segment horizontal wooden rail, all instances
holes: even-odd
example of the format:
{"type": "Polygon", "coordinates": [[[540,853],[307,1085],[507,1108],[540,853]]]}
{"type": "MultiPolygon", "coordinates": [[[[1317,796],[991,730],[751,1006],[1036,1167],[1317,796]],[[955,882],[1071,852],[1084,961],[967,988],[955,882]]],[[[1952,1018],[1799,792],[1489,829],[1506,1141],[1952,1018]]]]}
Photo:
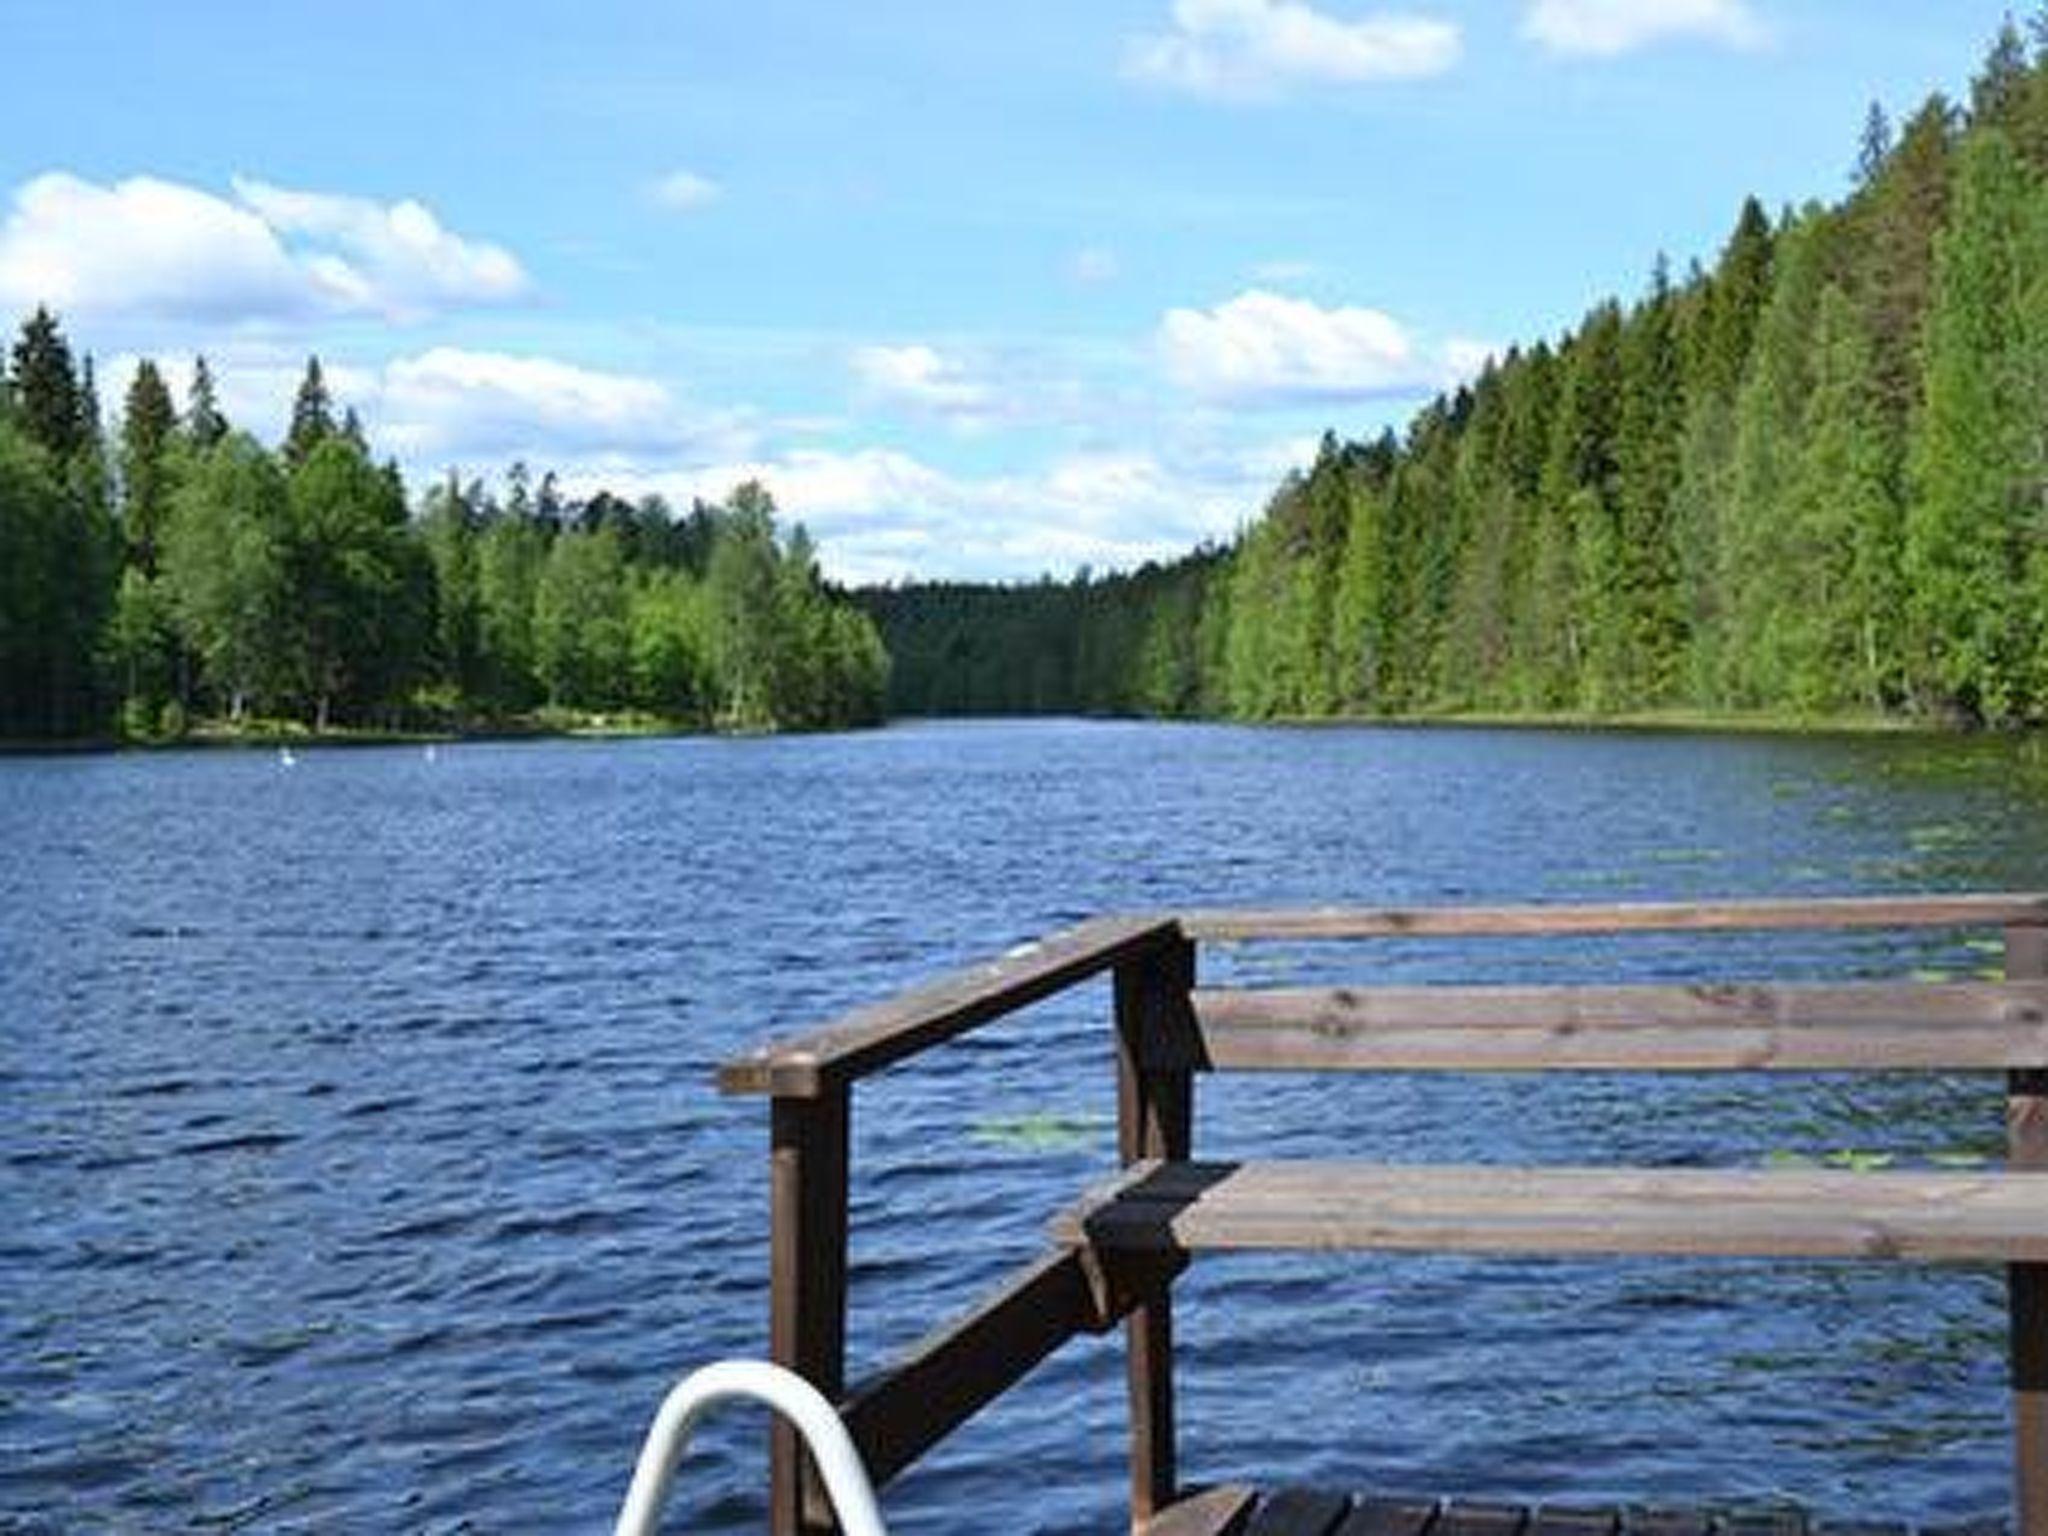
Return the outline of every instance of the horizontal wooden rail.
{"type": "Polygon", "coordinates": [[[1163,1063],[1218,1069],[1293,1070],[1468,1071],[1563,1069],[1637,1070],[2004,1070],[2048,1066],[2048,981],[2010,983],[1558,986],[1410,986],[1369,988],[1199,989],[1192,993],[1194,1028],[1156,1042],[1163,1063]]]}
{"type": "Polygon", "coordinates": [[[1137,955],[1180,937],[1176,923],[1162,917],[1111,917],[1086,922],[989,962],[965,968],[930,984],[852,1012],[814,1034],[770,1045],[722,1066],[718,1084],[726,1093],[763,1093],[786,1097],[814,1097],[1108,970],[1137,955]]]}
{"type": "Polygon", "coordinates": [[[1258,939],[1332,940],[1408,936],[1480,936],[1724,930],[1985,927],[2013,924],[2048,925],[2048,894],[2002,894],[1920,897],[1830,898],[1667,903],[1418,908],[1321,908],[1188,911],[1179,916],[1183,932],[1196,940],[1231,941],[1258,939]]]}
{"type": "Polygon", "coordinates": [[[875,1484],[882,1485],[1026,1375],[1058,1347],[1078,1335],[1105,1333],[1137,1303],[1137,1294],[1099,1289],[1078,1251],[1061,1249],[1031,1264],[959,1320],[930,1336],[884,1373],[854,1392],[842,1406],[842,1414],[875,1484]]]}
{"type": "Polygon", "coordinates": [[[1834,1170],[1400,1166],[1306,1161],[1255,1163],[1157,1163],[1140,1165],[1054,1222],[1055,1240],[1108,1253],[1245,1249],[1334,1249],[2032,1262],[2048,1259],[2048,1173],[1850,1172],[1834,1170]]]}

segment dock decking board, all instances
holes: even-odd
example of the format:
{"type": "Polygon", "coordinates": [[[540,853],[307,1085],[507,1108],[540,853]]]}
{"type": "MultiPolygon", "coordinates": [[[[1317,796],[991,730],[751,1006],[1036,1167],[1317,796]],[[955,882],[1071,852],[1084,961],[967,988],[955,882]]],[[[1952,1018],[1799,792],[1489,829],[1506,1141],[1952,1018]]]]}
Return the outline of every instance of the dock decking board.
{"type": "Polygon", "coordinates": [[[1188,1495],[1142,1526],[1139,1536],[2009,1536],[2009,1524],[1998,1519],[1917,1528],[1898,1522],[1875,1522],[1817,1517],[1797,1508],[1745,1509],[1674,1509],[1625,1505],[1592,1507],[1531,1505],[1486,1501],[1401,1499],[1292,1488],[1263,1492],[1244,1485],[1229,1485],[1188,1495]]]}

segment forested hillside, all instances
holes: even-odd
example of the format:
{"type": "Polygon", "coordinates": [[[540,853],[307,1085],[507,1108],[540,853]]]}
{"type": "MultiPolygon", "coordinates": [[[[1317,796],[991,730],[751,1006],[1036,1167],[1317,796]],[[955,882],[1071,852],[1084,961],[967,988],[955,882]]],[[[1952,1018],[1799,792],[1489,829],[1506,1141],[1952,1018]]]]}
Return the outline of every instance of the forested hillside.
{"type": "Polygon", "coordinates": [[[1289,477],[1230,549],[1108,580],[1002,589],[923,585],[862,594],[896,660],[891,705],[905,711],[1100,710],[1261,718],[1446,711],[1618,713],[1680,709],[1826,714],[1878,712],[2003,726],[2048,718],[2048,12],[2027,31],[2005,27],[1960,109],[1938,94],[1896,128],[1875,105],[1863,126],[1851,194],[1776,215],[1749,200],[1715,261],[1674,277],[1660,258],[1640,296],[1600,302],[1569,335],[1508,350],[1467,387],[1432,401],[1398,438],[1324,442],[1315,463],[1289,477]]]}
{"type": "Polygon", "coordinates": [[[753,483],[680,517],[654,497],[633,505],[604,493],[576,502],[514,465],[502,499],[474,482],[437,484],[413,507],[395,464],[377,463],[352,412],[336,413],[316,360],[308,365],[285,441],[273,451],[226,422],[202,359],[180,410],[155,364],[137,366],[111,442],[104,431],[90,364],[77,362],[54,316],[40,310],[23,324],[0,388],[0,738],[180,737],[194,720],[427,728],[574,723],[596,712],[634,711],[671,725],[728,729],[811,728],[879,720],[887,661],[870,621],[823,582],[804,530],[780,535],[768,493],[753,483]]]}

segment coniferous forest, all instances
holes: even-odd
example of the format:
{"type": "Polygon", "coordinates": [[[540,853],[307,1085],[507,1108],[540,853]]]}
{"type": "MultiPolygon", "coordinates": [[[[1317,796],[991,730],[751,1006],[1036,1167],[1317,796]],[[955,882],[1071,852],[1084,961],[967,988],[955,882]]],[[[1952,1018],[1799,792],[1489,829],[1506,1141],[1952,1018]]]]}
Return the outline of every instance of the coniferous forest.
{"type": "Polygon", "coordinates": [[[376,462],[352,411],[336,412],[316,359],[308,364],[284,442],[273,451],[225,421],[203,358],[179,407],[157,366],[139,363],[108,439],[89,362],[76,361],[55,317],[40,309],[21,326],[0,391],[0,738],[181,738],[195,722],[392,730],[574,724],[622,711],[680,728],[802,729],[877,721],[888,662],[869,619],[822,581],[808,535],[778,532],[771,497],[756,483],[678,517],[657,497],[632,504],[603,492],[577,502],[515,464],[502,497],[451,477],[411,504],[396,465],[376,462]]]}
{"type": "Polygon", "coordinates": [[[156,366],[140,365],[108,430],[90,369],[43,310],[21,325],[0,390],[0,738],[180,735],[195,720],[437,729],[625,710],[688,727],[802,729],[912,714],[1088,712],[1257,719],[1416,714],[1889,716],[1942,724],[2020,726],[2048,721],[2048,8],[2028,26],[2002,29],[1960,106],[1937,94],[1898,124],[1874,104],[1852,146],[1854,187],[1842,200],[1772,212],[1749,199],[1714,259],[1677,274],[1659,257],[1640,295],[1597,303],[1569,334],[1512,348],[1394,432],[1352,442],[1332,433],[1233,542],[1129,573],[1018,585],[914,583],[843,595],[823,581],[803,530],[782,534],[760,485],[686,512],[600,493],[577,502],[515,465],[500,492],[450,478],[415,499],[309,365],[284,442],[270,449],[224,420],[202,360],[178,404],[156,366]]]}
{"type": "Polygon", "coordinates": [[[1861,128],[1849,196],[1774,214],[1749,200],[1713,263],[1675,276],[1660,258],[1639,296],[1599,303],[1569,335],[1508,350],[1471,383],[1426,405],[1403,433],[1355,443],[1327,435],[1313,465],[1289,476],[1231,547],[1103,580],[1018,587],[915,585],[862,594],[894,658],[890,706],[910,714],[1058,710],[1275,718],[1346,714],[1756,712],[1813,717],[1861,714],[2006,727],[2048,720],[2048,9],[2027,28],[2004,27],[1960,108],[1938,94],[1897,125],[1876,105],[1861,128]]]}

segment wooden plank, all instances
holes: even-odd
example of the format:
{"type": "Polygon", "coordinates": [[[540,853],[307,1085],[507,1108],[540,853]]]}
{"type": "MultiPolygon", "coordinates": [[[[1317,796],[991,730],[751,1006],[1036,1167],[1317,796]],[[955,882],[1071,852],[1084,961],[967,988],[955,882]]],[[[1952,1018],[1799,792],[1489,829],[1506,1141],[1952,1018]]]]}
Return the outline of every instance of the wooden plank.
{"type": "Polygon", "coordinates": [[[819,1032],[767,1046],[723,1065],[717,1081],[724,1092],[810,1097],[852,1081],[1115,967],[1122,961],[1179,939],[1179,929],[1169,918],[1119,917],[1094,920],[876,1004],[855,1010],[819,1032]]]}
{"type": "Polygon", "coordinates": [[[1541,1506],[1534,1510],[1524,1536],[1614,1536],[1619,1528],[1622,1512],[1616,1508],[1541,1506]]]}
{"type": "MultiPolygon", "coordinates": [[[[809,1381],[830,1401],[838,1399],[843,1383],[846,1302],[849,1094],[842,1088],[811,1100],[776,1100],[771,1117],[770,1337],[772,1359],[809,1381]]],[[[771,1430],[770,1524],[774,1536],[801,1536],[807,1532],[831,1529],[802,1440],[792,1426],[778,1417],[771,1430]]]]}
{"type": "Polygon", "coordinates": [[[1635,1507],[1624,1511],[1623,1536],[1709,1536],[1715,1522],[1702,1511],[1649,1507],[1635,1507]]]}
{"type": "Polygon", "coordinates": [[[1460,1071],[1562,1069],[1635,1070],[1995,1070],[2048,1065],[2048,980],[1999,983],[1893,984],[1538,986],[1411,986],[1359,988],[1199,989],[1194,994],[1195,1064],[1218,1069],[1460,1071]]]}
{"type": "MultiPolygon", "coordinates": [[[[2022,1536],[2048,1536],[2048,1265],[2019,1262],[2008,1267],[2009,1353],[2013,1397],[2015,1504],[2022,1536]]],[[[2048,1073],[2037,1064],[2009,1073],[2007,1089],[2008,1165],[2015,1169],[2048,1169],[2048,1073]]],[[[2011,981],[2048,976],[2048,926],[2009,926],[2004,933],[2005,971],[2011,981]]]]}
{"type": "Polygon", "coordinates": [[[1958,896],[1744,900],[1701,903],[1577,904],[1439,908],[1347,908],[1195,910],[1180,914],[1181,929],[1193,939],[1231,941],[1258,939],[1331,940],[1410,936],[1532,935],[1672,931],[1958,927],[1999,927],[2010,923],[2048,923],[2048,895],[2014,893],[1958,896]]]}
{"type": "Polygon", "coordinates": [[[1431,1536],[1519,1536],[1528,1522],[1529,1512],[1527,1507],[1507,1504],[1452,1500],[1443,1508],[1431,1532],[1431,1536]]]}
{"type": "Polygon", "coordinates": [[[1649,1254],[1947,1261],[2048,1261],[2048,1173],[1871,1172],[1799,1169],[1397,1167],[1312,1160],[1294,1163],[1178,1163],[1141,1166],[1056,1220],[1055,1239],[1109,1250],[1354,1249],[1581,1254],[1649,1254]]]}
{"type": "Polygon", "coordinates": [[[1289,1488],[1278,1491],[1265,1500],[1247,1528],[1246,1536],[1329,1536],[1350,1511],[1351,1502],[1348,1496],[1324,1491],[1289,1488]]]}
{"type": "Polygon", "coordinates": [[[864,1384],[841,1405],[841,1414],[878,1488],[1022,1378],[1062,1344],[1079,1334],[1104,1331],[1115,1319],[1101,1315],[1079,1255],[1070,1250],[1049,1255],[1023,1268],[996,1292],[963,1317],[928,1337],[880,1376],[864,1384]]]}
{"type": "Polygon", "coordinates": [[[1257,1500],[1256,1490],[1243,1485],[1226,1485],[1192,1493],[1179,1499],[1146,1522],[1132,1528],[1139,1536],[1239,1536],[1254,1512],[1257,1500]]]}
{"type": "Polygon", "coordinates": [[[1807,1518],[1802,1511],[1789,1508],[1738,1511],[1723,1518],[1720,1523],[1720,1536],[1807,1536],[1807,1518]]]}
{"type": "MultiPolygon", "coordinates": [[[[1177,935],[1118,965],[1115,975],[1115,1004],[1118,1045],[1118,1114],[1120,1159],[1127,1165],[1144,1160],[1185,1160],[1191,1153],[1194,1079],[1186,1066],[1155,1068],[1146,1063],[1155,1046],[1192,1033],[1188,999],[1195,980],[1195,947],[1177,935]]],[[[1126,1328],[1126,1380],[1130,1430],[1129,1481],[1131,1522],[1134,1529],[1174,1502],[1178,1490],[1173,1367],[1173,1326],[1170,1284],[1161,1285],[1129,1318],[1126,1328]]]]}
{"type": "Polygon", "coordinates": [[[1425,1536],[1438,1512],[1439,1506],[1435,1501],[1406,1500],[1387,1498],[1361,1497],[1355,1501],[1352,1511],[1336,1532],[1336,1536],[1425,1536]]]}

